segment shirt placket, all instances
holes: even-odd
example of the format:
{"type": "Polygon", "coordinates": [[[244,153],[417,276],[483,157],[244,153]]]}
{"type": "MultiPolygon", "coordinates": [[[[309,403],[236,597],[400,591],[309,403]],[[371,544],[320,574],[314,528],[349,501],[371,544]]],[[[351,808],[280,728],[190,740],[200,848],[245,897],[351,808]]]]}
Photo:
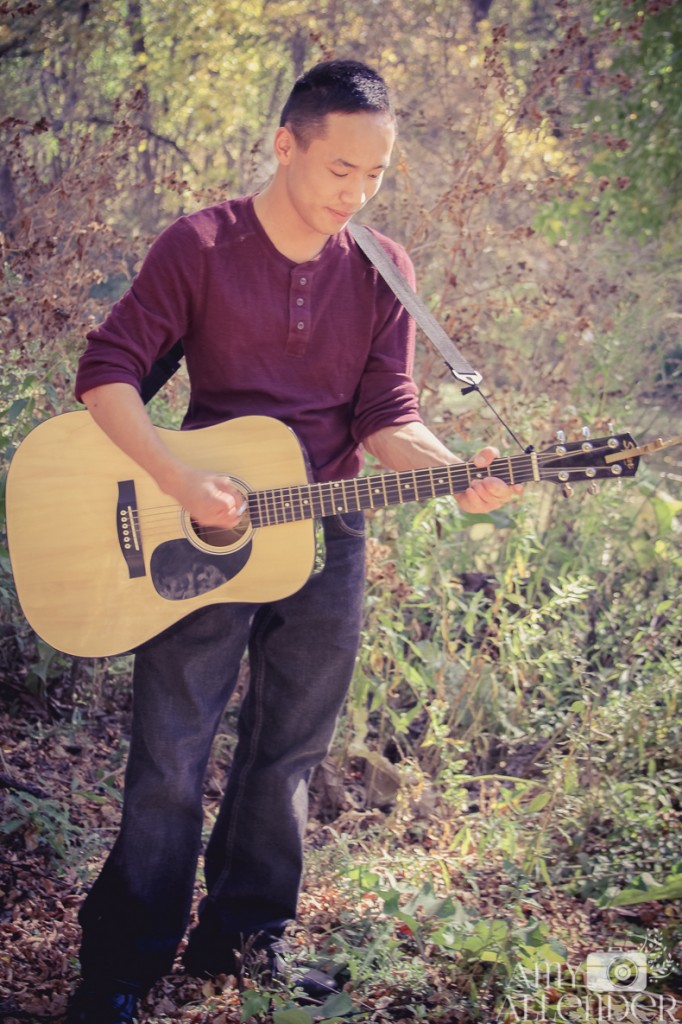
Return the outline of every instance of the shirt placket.
{"type": "Polygon", "coordinates": [[[292,270],[290,280],[289,319],[289,329],[286,347],[286,353],[295,357],[303,356],[309,344],[311,329],[311,292],[312,276],[309,271],[296,267],[292,270]]]}

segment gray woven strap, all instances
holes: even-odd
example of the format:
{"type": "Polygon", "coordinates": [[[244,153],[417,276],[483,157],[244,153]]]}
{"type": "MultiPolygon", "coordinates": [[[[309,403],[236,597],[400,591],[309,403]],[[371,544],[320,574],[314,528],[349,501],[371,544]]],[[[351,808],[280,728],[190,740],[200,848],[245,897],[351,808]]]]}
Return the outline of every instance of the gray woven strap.
{"type": "Polygon", "coordinates": [[[407,281],[367,226],[350,222],[348,228],[353,238],[422,330],[438,350],[454,376],[470,387],[476,388],[482,381],[482,375],[474,370],[462,355],[426,306],[424,302],[407,281]]]}

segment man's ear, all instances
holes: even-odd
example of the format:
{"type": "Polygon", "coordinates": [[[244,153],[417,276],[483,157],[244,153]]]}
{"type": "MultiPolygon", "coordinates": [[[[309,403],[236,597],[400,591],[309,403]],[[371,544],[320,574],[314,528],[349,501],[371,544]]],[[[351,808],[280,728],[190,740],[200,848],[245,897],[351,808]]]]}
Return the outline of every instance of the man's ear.
{"type": "Polygon", "coordinates": [[[286,126],[279,126],[275,134],[274,143],[274,151],[278,162],[282,165],[286,165],[289,163],[293,149],[295,145],[295,141],[291,132],[286,126]]]}

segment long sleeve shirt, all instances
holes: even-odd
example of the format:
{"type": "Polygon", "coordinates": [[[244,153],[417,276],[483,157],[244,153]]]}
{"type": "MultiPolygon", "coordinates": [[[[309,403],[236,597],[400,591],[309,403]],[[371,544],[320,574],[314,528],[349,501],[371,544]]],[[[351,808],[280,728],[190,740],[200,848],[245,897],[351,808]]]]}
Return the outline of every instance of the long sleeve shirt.
{"type": "MultiPolygon", "coordinates": [[[[190,383],[190,401],[182,426],[190,430],[240,416],[257,414],[275,416],[293,429],[306,450],[314,479],[323,481],[352,477],[362,468],[362,440],[381,428],[420,420],[416,387],[411,376],[414,353],[414,323],[346,230],[330,237],[317,258],[297,265],[274,248],[256,216],[250,196],[209,207],[175,221],[155,240],[129,290],[114,306],[104,322],[91,331],[77,371],[76,395],[106,383],[127,382],[138,388],[156,359],[183,337],[190,383]]],[[[379,241],[409,280],[414,281],[413,267],[404,249],[380,234],[379,241]]]]}

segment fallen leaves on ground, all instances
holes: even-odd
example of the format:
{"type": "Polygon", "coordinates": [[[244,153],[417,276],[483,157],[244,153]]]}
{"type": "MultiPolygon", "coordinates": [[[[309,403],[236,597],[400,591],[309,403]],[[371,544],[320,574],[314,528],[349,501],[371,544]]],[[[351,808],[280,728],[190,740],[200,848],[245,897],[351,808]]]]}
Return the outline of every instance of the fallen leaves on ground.
{"type": "MultiPolygon", "coordinates": [[[[127,704],[122,701],[105,715],[70,726],[16,710],[0,714],[4,787],[1,791],[3,847],[0,857],[0,1020],[7,1024],[59,1024],[78,975],[78,907],[115,836],[119,813],[128,721],[127,704]]],[[[321,868],[320,850],[334,849],[341,834],[359,862],[381,863],[382,852],[376,838],[379,825],[386,823],[383,854],[387,871],[395,870],[398,850],[426,868],[447,862],[450,882],[459,900],[490,920],[504,912],[495,866],[472,868],[471,856],[457,859],[438,838],[450,835],[433,820],[421,820],[421,846],[411,833],[389,828],[390,816],[358,805],[357,778],[349,778],[350,798],[337,798],[334,821],[311,820],[307,841],[316,855],[303,892],[297,937],[308,948],[328,943],[341,922],[380,911],[380,901],[370,892],[351,892],[321,868]],[[475,872],[475,889],[469,882],[475,872]]],[[[352,1019],[397,1024],[426,1020],[452,1024],[471,1024],[475,1019],[465,990],[471,980],[461,977],[454,962],[415,948],[414,954],[424,982],[419,998],[401,977],[366,979],[359,990],[346,986],[355,1008],[352,1019]]],[[[208,984],[182,974],[179,967],[155,986],[141,1006],[140,1021],[149,1024],[174,1021],[189,1024],[239,1024],[245,1001],[232,977],[208,984]]],[[[577,899],[550,891],[533,896],[532,913],[547,923],[550,933],[565,940],[575,959],[592,949],[605,949],[628,928],[628,913],[603,912],[577,899]]],[[[214,815],[229,753],[229,741],[219,745],[206,777],[207,816],[214,815]]],[[[290,994],[274,992],[271,1008],[250,1019],[262,1021],[297,1019],[281,1007],[292,1006],[290,994]]],[[[397,922],[393,942],[407,944],[413,939],[408,924],[397,922]]],[[[662,921],[670,908],[647,907],[650,918],[662,921]]],[[[315,1021],[315,1008],[308,1008],[309,1020],[315,1021]]],[[[258,1005],[267,1007],[267,994],[258,1005]]]]}

